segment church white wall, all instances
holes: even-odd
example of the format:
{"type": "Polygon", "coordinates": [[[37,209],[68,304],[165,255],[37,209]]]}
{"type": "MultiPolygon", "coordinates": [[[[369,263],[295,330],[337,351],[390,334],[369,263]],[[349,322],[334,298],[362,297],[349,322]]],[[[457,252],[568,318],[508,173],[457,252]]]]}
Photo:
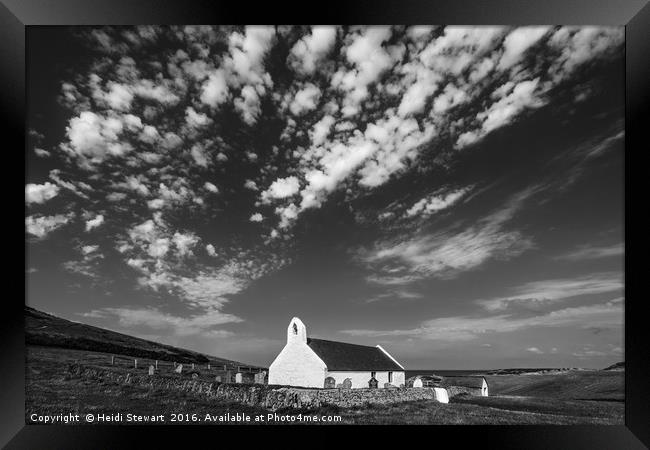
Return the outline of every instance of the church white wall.
{"type": "Polygon", "coordinates": [[[304,325],[299,319],[294,318],[289,325],[287,332],[287,344],[269,367],[269,373],[268,384],[286,385],[306,387],[315,387],[320,388],[324,387],[324,380],[326,376],[326,367],[324,362],[309,347],[306,342],[306,330],[304,325]],[[294,323],[297,329],[294,332],[294,323]]]}
{"type": "MultiPolygon", "coordinates": [[[[350,378],[352,382],[352,388],[368,388],[369,384],[368,383],[371,377],[371,371],[328,371],[326,377],[332,376],[336,381],[336,385],[342,384],[346,378],[350,378]]],[[[388,371],[376,371],[375,378],[377,379],[379,388],[384,388],[384,384],[389,382],[388,379],[388,371]]],[[[392,384],[397,387],[405,383],[405,372],[398,372],[394,371],[392,384]]]]}

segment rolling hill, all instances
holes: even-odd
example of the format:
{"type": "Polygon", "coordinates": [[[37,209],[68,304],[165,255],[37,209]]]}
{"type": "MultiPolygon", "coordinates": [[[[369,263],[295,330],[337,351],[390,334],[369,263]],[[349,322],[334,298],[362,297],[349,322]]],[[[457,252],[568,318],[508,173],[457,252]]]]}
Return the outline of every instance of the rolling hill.
{"type": "Polygon", "coordinates": [[[229,366],[240,366],[255,367],[241,362],[224,359],[139,338],[104,329],[63,319],[25,306],[25,336],[26,344],[30,345],[108,353],[119,355],[185,363],[199,363],[225,364],[229,366]]]}

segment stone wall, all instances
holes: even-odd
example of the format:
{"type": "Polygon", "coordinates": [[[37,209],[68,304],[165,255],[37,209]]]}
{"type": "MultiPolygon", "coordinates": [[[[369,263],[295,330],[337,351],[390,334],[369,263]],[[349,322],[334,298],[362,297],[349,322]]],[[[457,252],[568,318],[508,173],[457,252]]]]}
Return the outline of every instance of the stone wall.
{"type": "Polygon", "coordinates": [[[456,386],[450,385],[452,386],[445,386],[448,392],[449,398],[460,395],[482,396],[481,388],[475,388],[460,386],[456,386]]]}
{"type": "Polygon", "coordinates": [[[134,384],[151,387],[189,392],[217,400],[236,402],[254,406],[261,406],[272,411],[288,408],[315,408],[331,405],[345,408],[370,404],[388,404],[408,401],[425,400],[436,400],[436,394],[433,388],[358,389],[319,389],[249,384],[230,384],[211,382],[179,376],[173,377],[154,375],[134,375],[74,365],[67,368],[70,375],[83,377],[88,379],[107,380],[122,384],[134,384]]]}

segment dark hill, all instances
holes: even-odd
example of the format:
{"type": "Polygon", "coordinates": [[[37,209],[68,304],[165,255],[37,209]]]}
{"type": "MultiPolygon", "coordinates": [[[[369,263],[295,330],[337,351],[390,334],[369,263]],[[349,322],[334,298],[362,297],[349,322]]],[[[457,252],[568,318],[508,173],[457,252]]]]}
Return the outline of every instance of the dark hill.
{"type": "Polygon", "coordinates": [[[625,362],[619,362],[607,367],[604,369],[602,370],[624,370],[625,368],[625,362]]]}
{"type": "Polygon", "coordinates": [[[211,356],[159,343],[84,324],[74,322],[51,315],[26,306],[25,311],[25,337],[27,345],[46,346],[108,353],[127,356],[154,359],[165,361],[175,361],[181,363],[202,363],[225,364],[229,366],[252,366],[238,362],[211,356]]]}

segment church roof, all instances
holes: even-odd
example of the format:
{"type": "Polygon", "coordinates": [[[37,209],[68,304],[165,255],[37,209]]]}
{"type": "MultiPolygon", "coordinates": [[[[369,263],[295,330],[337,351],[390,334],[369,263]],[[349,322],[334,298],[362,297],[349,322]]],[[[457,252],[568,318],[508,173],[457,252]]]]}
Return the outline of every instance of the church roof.
{"type": "Polygon", "coordinates": [[[331,341],[319,339],[307,338],[307,344],[319,357],[327,365],[327,369],[331,371],[335,370],[348,371],[401,371],[405,370],[401,367],[379,348],[375,347],[331,341]]]}

